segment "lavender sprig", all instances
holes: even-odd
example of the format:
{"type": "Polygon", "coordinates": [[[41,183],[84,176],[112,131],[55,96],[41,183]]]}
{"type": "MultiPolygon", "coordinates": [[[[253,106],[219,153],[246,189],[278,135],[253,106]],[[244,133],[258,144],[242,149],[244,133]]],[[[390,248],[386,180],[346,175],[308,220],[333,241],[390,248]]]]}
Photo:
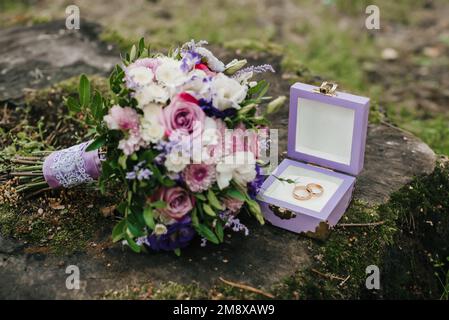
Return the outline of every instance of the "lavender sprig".
{"type": "Polygon", "coordinates": [[[233,77],[233,78],[237,78],[246,73],[250,73],[250,72],[254,73],[275,72],[274,68],[269,64],[262,64],[264,65],[246,67],[246,68],[239,70],[233,77]]]}

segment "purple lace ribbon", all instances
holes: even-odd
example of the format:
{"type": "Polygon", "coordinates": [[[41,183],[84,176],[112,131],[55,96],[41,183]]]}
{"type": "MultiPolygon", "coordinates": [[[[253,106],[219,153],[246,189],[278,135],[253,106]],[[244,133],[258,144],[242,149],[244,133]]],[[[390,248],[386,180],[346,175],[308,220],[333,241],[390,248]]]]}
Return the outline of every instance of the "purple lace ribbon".
{"type": "Polygon", "coordinates": [[[86,152],[85,150],[90,143],[90,141],[73,146],[69,148],[53,152],[45,160],[43,166],[43,174],[46,181],[51,188],[57,188],[61,187],[68,188],[88,182],[96,180],[100,174],[101,162],[98,150],[86,152]]]}

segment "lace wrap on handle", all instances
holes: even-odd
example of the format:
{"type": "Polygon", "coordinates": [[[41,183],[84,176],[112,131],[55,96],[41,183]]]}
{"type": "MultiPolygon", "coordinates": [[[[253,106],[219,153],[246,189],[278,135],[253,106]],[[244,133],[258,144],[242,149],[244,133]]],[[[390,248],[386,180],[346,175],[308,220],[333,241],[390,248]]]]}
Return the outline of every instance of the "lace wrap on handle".
{"type": "Polygon", "coordinates": [[[57,188],[61,187],[68,188],[81,184],[95,180],[100,176],[100,168],[101,162],[98,150],[86,152],[85,150],[91,142],[89,141],[73,146],[69,148],[53,152],[45,160],[43,166],[43,174],[46,181],[51,188],[57,188]]]}

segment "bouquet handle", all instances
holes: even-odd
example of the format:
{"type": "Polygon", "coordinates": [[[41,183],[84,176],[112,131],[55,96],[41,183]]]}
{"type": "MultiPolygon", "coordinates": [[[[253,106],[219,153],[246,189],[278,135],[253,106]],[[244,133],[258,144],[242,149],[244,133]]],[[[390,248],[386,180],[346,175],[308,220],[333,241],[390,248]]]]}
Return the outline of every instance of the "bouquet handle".
{"type": "Polygon", "coordinates": [[[100,174],[101,168],[101,162],[100,155],[98,150],[90,151],[86,151],[87,146],[92,142],[88,141],[62,150],[55,151],[45,158],[43,166],[43,176],[49,187],[54,189],[62,187],[69,188],[81,184],[97,180],[100,174]]]}

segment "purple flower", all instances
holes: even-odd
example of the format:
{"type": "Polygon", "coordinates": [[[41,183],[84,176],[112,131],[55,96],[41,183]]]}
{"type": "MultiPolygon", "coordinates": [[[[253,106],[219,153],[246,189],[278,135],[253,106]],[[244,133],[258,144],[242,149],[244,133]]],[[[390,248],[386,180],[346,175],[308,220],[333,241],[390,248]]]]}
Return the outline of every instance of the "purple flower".
{"type": "Polygon", "coordinates": [[[195,231],[191,225],[191,218],[187,216],[181,220],[167,226],[167,233],[158,236],[154,234],[147,237],[151,249],[157,251],[163,250],[164,251],[171,251],[180,248],[186,247],[195,236],[195,231]]]}
{"type": "Polygon", "coordinates": [[[139,170],[137,177],[138,180],[145,180],[149,179],[152,174],[153,174],[151,170],[147,168],[146,168],[142,170],[139,170]]]}
{"type": "Polygon", "coordinates": [[[233,213],[228,210],[222,212],[219,214],[220,218],[225,222],[224,228],[231,228],[234,232],[238,232],[243,231],[245,236],[249,236],[249,229],[242,223],[241,223],[239,219],[235,217],[233,213]]]}
{"type": "Polygon", "coordinates": [[[181,51],[182,58],[181,63],[181,70],[184,72],[188,72],[197,64],[201,62],[201,56],[196,52],[191,50],[181,51]]]}
{"type": "Polygon", "coordinates": [[[264,181],[264,177],[262,173],[261,174],[261,169],[259,165],[257,163],[255,167],[256,169],[256,178],[252,181],[247,184],[248,190],[248,195],[253,199],[255,199],[264,181]]]}
{"type": "Polygon", "coordinates": [[[270,65],[268,64],[265,64],[257,66],[252,66],[239,70],[234,76],[233,74],[233,78],[237,78],[243,74],[250,72],[256,73],[271,72],[275,72],[274,68],[270,65]]]}
{"type": "Polygon", "coordinates": [[[148,179],[152,176],[153,172],[150,169],[142,167],[145,165],[145,161],[142,161],[133,167],[133,171],[127,172],[126,175],[126,179],[131,180],[133,180],[138,179],[139,181],[148,179]]]}
{"type": "Polygon", "coordinates": [[[131,180],[137,179],[136,178],[136,172],[132,171],[131,172],[127,172],[126,177],[126,179],[131,180]]]}
{"type": "Polygon", "coordinates": [[[199,104],[201,108],[207,116],[212,117],[223,119],[227,117],[232,117],[237,113],[237,109],[233,108],[229,108],[222,111],[212,105],[212,102],[209,102],[203,99],[199,99],[199,104]]]}

